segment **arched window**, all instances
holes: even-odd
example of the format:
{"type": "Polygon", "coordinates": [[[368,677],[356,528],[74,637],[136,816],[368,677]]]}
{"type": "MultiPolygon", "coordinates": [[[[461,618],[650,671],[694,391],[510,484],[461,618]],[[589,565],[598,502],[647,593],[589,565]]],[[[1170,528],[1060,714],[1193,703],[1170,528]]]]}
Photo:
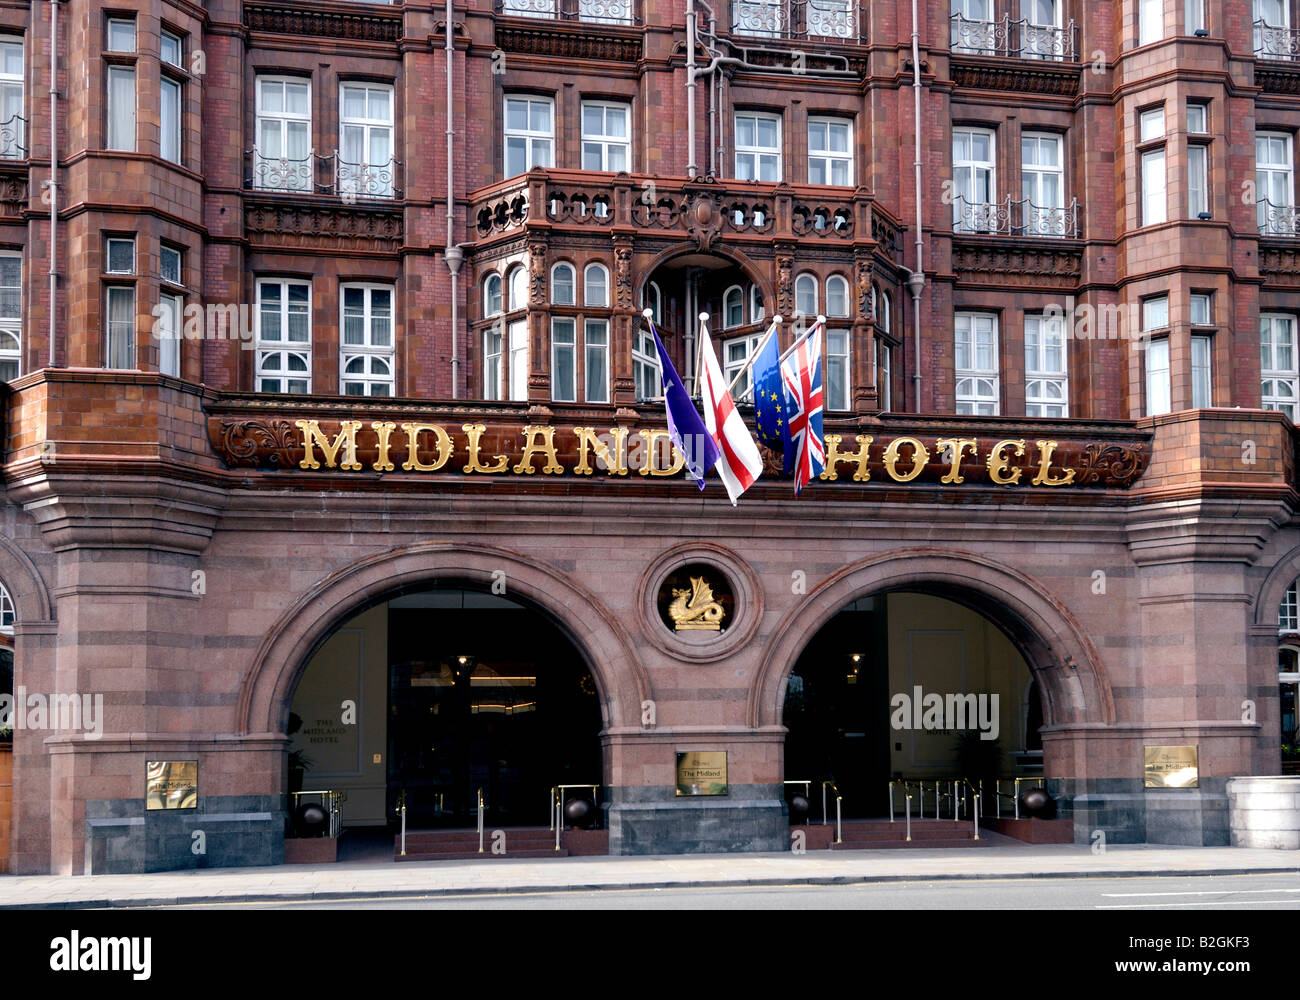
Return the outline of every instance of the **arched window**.
{"type": "Polygon", "coordinates": [[[584,273],[584,305],[589,306],[607,307],[609,303],[608,296],[608,273],[604,265],[593,263],[586,266],[584,273]]]}
{"type": "Polygon", "coordinates": [[[510,311],[526,308],[528,299],[527,286],[527,272],[524,267],[518,266],[509,273],[508,280],[508,300],[507,307],[510,311]]]}
{"type": "Polygon", "coordinates": [[[818,307],[817,280],[812,274],[802,274],[797,277],[795,284],[795,314],[810,317],[817,315],[818,307]]]}
{"type": "Polygon", "coordinates": [[[876,321],[879,329],[887,334],[891,331],[892,323],[892,300],[890,294],[882,291],[880,295],[880,300],[878,305],[876,321]]]}
{"type": "Polygon", "coordinates": [[[1298,607],[1300,603],[1298,596],[1298,587],[1300,581],[1293,581],[1284,594],[1279,609],[1279,634],[1289,634],[1300,633],[1300,615],[1298,615],[1298,607]]]}
{"type": "Polygon", "coordinates": [[[9,635],[13,634],[15,619],[15,609],[10,595],[4,585],[0,583],[0,632],[9,635]]]}
{"type": "Polygon", "coordinates": [[[849,288],[847,280],[843,276],[835,275],[826,280],[826,312],[829,317],[849,317],[849,288]]]}
{"type": "Polygon", "coordinates": [[[658,325],[662,325],[662,293],[657,283],[650,281],[643,287],[642,300],[643,308],[647,307],[651,308],[653,321],[658,325]]]}
{"type": "Polygon", "coordinates": [[[498,314],[502,311],[502,280],[499,274],[493,273],[488,275],[484,282],[484,316],[492,316],[498,314]]]}
{"type": "Polygon", "coordinates": [[[765,306],[760,292],[757,286],[750,286],[750,318],[752,323],[761,323],[765,318],[765,306]]]}
{"type": "Polygon", "coordinates": [[[551,275],[551,304],[570,306],[575,305],[575,272],[573,267],[566,263],[558,263],[553,267],[551,275]]]}
{"type": "Polygon", "coordinates": [[[744,325],[744,293],[739,285],[730,287],[725,293],[723,302],[724,306],[723,311],[724,328],[732,328],[744,325]]]}

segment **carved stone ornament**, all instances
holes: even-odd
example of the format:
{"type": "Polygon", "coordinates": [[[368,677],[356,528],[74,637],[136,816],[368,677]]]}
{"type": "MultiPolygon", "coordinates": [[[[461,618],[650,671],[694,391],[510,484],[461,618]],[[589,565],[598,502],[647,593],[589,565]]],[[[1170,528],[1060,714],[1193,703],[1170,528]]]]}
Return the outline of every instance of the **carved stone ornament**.
{"type": "Polygon", "coordinates": [[[712,248],[717,239],[723,223],[722,214],[713,198],[708,195],[696,195],[688,210],[687,233],[696,240],[698,249],[704,251],[712,248]]]}
{"type": "Polygon", "coordinates": [[[724,607],[715,600],[711,586],[703,576],[690,578],[691,589],[672,589],[673,600],[669,607],[668,612],[674,623],[675,630],[704,630],[719,631],[725,615],[724,607]]]}

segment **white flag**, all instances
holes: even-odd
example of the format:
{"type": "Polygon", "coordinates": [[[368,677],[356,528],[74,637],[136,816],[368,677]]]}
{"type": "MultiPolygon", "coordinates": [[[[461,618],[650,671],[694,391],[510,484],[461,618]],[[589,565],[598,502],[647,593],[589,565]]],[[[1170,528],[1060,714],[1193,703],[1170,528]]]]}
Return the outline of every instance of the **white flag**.
{"type": "Polygon", "coordinates": [[[734,507],[738,498],[761,474],[763,462],[757,447],[741,416],[736,409],[713,349],[707,326],[701,323],[700,358],[701,362],[700,371],[701,393],[706,427],[718,446],[720,454],[716,467],[734,507]]]}

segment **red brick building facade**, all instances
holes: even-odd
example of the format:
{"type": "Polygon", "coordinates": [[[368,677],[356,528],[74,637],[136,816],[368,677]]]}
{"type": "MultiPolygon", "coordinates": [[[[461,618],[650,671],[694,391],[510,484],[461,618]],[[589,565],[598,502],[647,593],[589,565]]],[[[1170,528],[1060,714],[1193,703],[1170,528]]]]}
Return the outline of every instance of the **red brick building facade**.
{"type": "Polygon", "coordinates": [[[15,604],[15,688],[104,695],[103,733],[94,740],[61,725],[15,730],[11,870],[69,872],[268,862],[282,858],[290,705],[307,665],[359,611],[431,588],[490,590],[497,581],[572,641],[599,694],[600,773],[612,851],[783,849],[788,821],[781,788],[785,773],[787,681],[807,642],[845,606],[880,593],[938,596],[978,612],[1012,643],[1036,683],[1044,774],[1081,841],[1227,842],[1226,778],[1279,771],[1278,608],[1300,570],[1294,427],[1300,390],[1300,239],[1295,164],[1300,118],[1300,14],[1293,0],[1023,0],[887,0],[682,0],[510,0],[392,5],[324,0],[126,1],[107,7],[73,1],[0,5],[0,224],[0,362],[8,375],[1,581],[15,604]],[[628,456],[664,424],[654,352],[643,337],[642,308],[653,308],[676,367],[691,380],[703,312],[725,369],[735,372],[778,313],[784,345],[805,317],[826,314],[826,433],[839,461],[796,502],[789,483],[769,475],[733,509],[724,496],[628,456]],[[731,625],[713,638],[671,631],[655,609],[669,577],[697,564],[718,573],[731,625]],[[144,809],[146,761],[198,760],[198,812],[144,809]],[[725,801],[675,796],[673,751],[727,751],[731,790],[725,801]],[[1197,745],[1197,789],[1144,789],[1144,746],[1197,745]],[[189,849],[202,827],[210,862],[189,849]]]}

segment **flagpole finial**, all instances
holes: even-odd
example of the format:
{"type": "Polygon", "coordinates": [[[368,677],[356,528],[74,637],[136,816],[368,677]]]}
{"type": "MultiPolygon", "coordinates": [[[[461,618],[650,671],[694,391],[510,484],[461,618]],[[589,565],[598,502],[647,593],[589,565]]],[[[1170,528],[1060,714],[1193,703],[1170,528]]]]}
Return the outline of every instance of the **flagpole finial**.
{"type": "Polygon", "coordinates": [[[818,314],[817,319],[817,323],[826,323],[826,316],[823,314],[818,314]]]}
{"type": "Polygon", "coordinates": [[[773,322],[776,324],[781,324],[783,321],[782,315],[776,314],[773,318],[773,322]]]}
{"type": "Polygon", "coordinates": [[[709,319],[709,314],[706,312],[701,312],[699,315],[699,320],[702,322],[707,322],[709,319]]]}
{"type": "Polygon", "coordinates": [[[647,307],[642,310],[642,314],[644,318],[649,319],[653,319],[653,310],[651,307],[647,307]]]}

